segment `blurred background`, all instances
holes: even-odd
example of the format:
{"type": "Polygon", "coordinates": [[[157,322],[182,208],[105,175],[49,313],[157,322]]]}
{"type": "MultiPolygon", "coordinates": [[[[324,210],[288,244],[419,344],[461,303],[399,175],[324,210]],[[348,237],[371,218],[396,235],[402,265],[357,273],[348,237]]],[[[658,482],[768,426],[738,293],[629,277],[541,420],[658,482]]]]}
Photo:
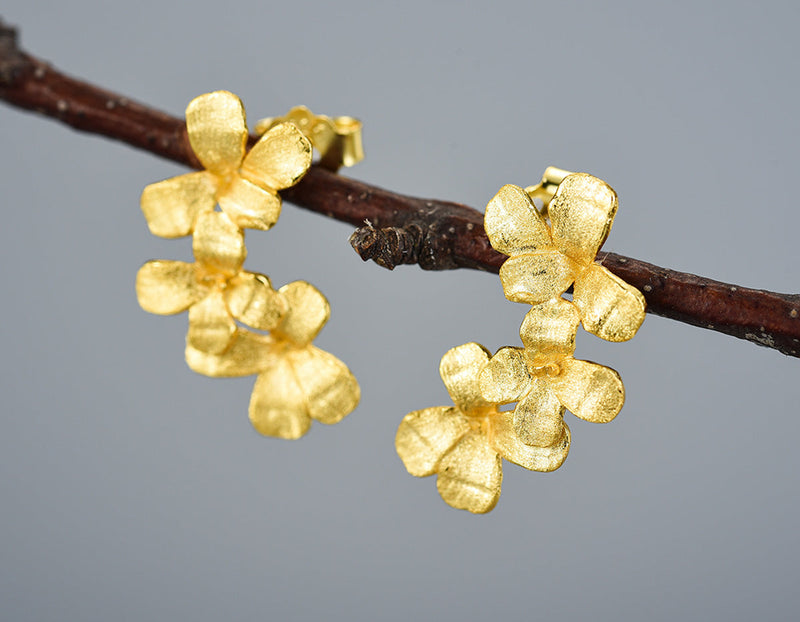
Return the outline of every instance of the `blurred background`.
{"type": "MultiPolygon", "coordinates": [[[[394,452],[394,433],[405,412],[450,402],[437,370],[445,350],[473,339],[492,349],[515,344],[526,307],[504,300],[497,276],[467,270],[433,273],[406,266],[391,272],[357,258],[346,241],[353,228],[288,205],[273,231],[248,233],[248,269],[268,273],[276,286],[301,278],[316,284],[331,301],[332,318],[316,342],[345,361],[362,383],[360,408],[337,426],[314,425],[306,438],[293,442],[260,437],[250,426],[246,411],[254,378],[215,380],[190,373],[182,359],[187,316],[159,317],[140,310],[133,290],[136,271],[148,258],[191,259],[190,241],[151,237],[137,203],[143,186],[186,170],[153,156],[0,104],[0,181],[4,214],[0,232],[0,405],[0,617],[9,621],[45,620],[433,619],[485,620],[488,616],[611,620],[794,619],[798,606],[799,360],[732,338],[650,315],[633,341],[614,345],[579,332],[577,356],[615,367],[624,378],[628,403],[615,421],[600,427],[566,415],[573,434],[572,453],[560,471],[540,475],[506,464],[501,503],[486,517],[453,510],[439,499],[433,478],[411,478],[394,452]]],[[[316,112],[362,118],[367,159],[343,174],[410,195],[455,200],[481,209],[503,183],[533,184],[548,164],[594,173],[617,189],[621,208],[605,248],[653,263],[751,287],[798,293],[796,177],[800,131],[798,4],[793,2],[662,3],[416,2],[136,2],[5,0],[1,17],[20,28],[23,47],[67,72],[179,116],[197,94],[225,88],[243,97],[251,123],[303,103],[316,112]]]]}

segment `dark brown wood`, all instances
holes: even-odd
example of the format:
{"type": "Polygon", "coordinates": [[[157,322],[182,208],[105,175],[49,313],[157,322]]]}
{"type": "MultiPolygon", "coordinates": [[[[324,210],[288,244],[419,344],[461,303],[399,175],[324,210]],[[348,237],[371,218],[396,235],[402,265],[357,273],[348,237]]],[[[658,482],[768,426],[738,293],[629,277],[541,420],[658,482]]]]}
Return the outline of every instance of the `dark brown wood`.
{"type": "MultiPolygon", "coordinates": [[[[505,257],[490,247],[484,230],[482,213],[472,208],[447,201],[421,199],[393,193],[313,166],[299,184],[283,192],[283,197],[294,204],[358,227],[350,242],[362,258],[391,269],[400,264],[416,264],[427,270],[466,268],[497,272],[505,257]]],[[[0,22],[0,98],[12,105],[54,118],[78,130],[102,135],[196,169],[200,166],[191,149],[183,120],[66,75],[18,48],[16,31],[0,22]]],[[[800,354],[800,296],[749,289],[659,267],[609,252],[601,252],[597,258],[610,270],[642,291],[648,303],[648,312],[741,338],[797,358],[800,354]]]]}

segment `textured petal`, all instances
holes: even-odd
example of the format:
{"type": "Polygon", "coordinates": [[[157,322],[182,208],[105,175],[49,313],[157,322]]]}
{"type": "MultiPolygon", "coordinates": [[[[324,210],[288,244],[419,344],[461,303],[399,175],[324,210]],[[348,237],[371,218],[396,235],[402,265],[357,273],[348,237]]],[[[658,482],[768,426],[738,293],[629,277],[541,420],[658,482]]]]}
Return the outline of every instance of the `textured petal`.
{"type": "Polygon", "coordinates": [[[576,173],[568,176],[561,182],[548,209],[552,230],[553,240],[558,249],[577,262],[585,265],[593,261],[597,252],[609,234],[618,205],[616,193],[610,186],[601,180],[585,173],[576,173]]]}
{"type": "Polygon", "coordinates": [[[562,404],[577,417],[595,423],[605,423],[611,421],[619,412],[623,406],[625,397],[624,386],[618,373],[612,369],[592,362],[572,359],[563,363],[561,373],[555,380],[553,388],[562,404]]]}
{"type": "Polygon", "coordinates": [[[216,202],[215,195],[217,187],[214,177],[206,172],[196,172],[175,177],[147,186],[142,193],[140,203],[150,231],[154,235],[167,238],[172,238],[186,236],[192,232],[197,215],[202,212],[214,210],[216,202]]]}
{"type": "Polygon", "coordinates": [[[276,364],[259,375],[254,386],[249,407],[249,415],[252,425],[260,434],[288,439],[297,439],[304,435],[310,427],[311,423],[303,391],[296,381],[290,363],[285,359],[280,359],[276,364]]]}
{"type": "Polygon", "coordinates": [[[644,320],[646,303],[640,291],[598,264],[592,264],[576,278],[574,289],[573,302],[579,309],[583,325],[586,330],[605,340],[619,342],[631,339],[636,333],[644,320]]]}
{"type": "Polygon", "coordinates": [[[436,471],[442,457],[470,428],[468,420],[456,407],[434,407],[409,413],[402,420],[396,434],[395,445],[398,454],[410,474],[417,477],[431,476],[436,471]]]}
{"type": "Polygon", "coordinates": [[[187,343],[185,355],[187,364],[194,372],[212,377],[238,377],[256,374],[274,365],[278,357],[282,356],[283,349],[276,347],[271,337],[254,333],[242,329],[238,329],[230,347],[221,355],[204,352],[193,347],[187,343]]]}
{"type": "Polygon", "coordinates": [[[437,488],[444,501],[453,507],[476,513],[485,513],[494,508],[500,496],[502,479],[502,460],[495,450],[490,446],[486,437],[477,432],[469,432],[441,460],[438,470],[437,488]]]}
{"type": "Polygon", "coordinates": [[[202,213],[198,216],[193,237],[193,251],[197,262],[201,263],[203,268],[210,272],[217,272],[227,276],[232,276],[238,273],[246,257],[246,252],[243,233],[225,213],[216,211],[202,213]]]}
{"type": "Polygon", "coordinates": [[[490,200],[485,211],[484,224],[491,245],[498,251],[507,255],[513,255],[552,248],[552,240],[544,220],[523,188],[510,184],[502,187],[498,193],[490,200]]]}
{"type": "Polygon", "coordinates": [[[553,471],[560,467],[568,455],[571,439],[570,430],[564,422],[562,434],[553,445],[545,447],[527,445],[521,441],[514,430],[512,413],[502,412],[491,420],[490,442],[502,458],[530,470],[545,472],[553,471]]]}
{"type": "Polygon", "coordinates": [[[500,268],[500,277],[505,297],[510,301],[532,304],[536,304],[561,295],[572,283],[574,278],[572,264],[566,256],[556,251],[545,251],[540,253],[520,255],[509,258],[500,268]]]}
{"type": "Polygon", "coordinates": [[[310,345],[302,349],[290,351],[288,357],[293,369],[295,378],[303,393],[310,416],[324,424],[333,424],[338,422],[355,409],[360,399],[360,388],[354,376],[344,363],[328,352],[310,345]]]}
{"type": "Polygon", "coordinates": [[[279,293],[285,297],[289,308],[280,325],[273,332],[299,345],[306,345],[314,339],[329,318],[330,310],[329,304],[323,294],[312,285],[304,281],[295,281],[280,288],[279,293]]]}
{"type": "Polygon", "coordinates": [[[551,386],[552,378],[546,377],[534,377],[531,382],[531,390],[519,403],[513,413],[513,428],[522,443],[539,447],[548,447],[556,443],[563,433],[563,417],[564,409],[551,386]]]}
{"type": "Polygon", "coordinates": [[[557,298],[532,307],[525,317],[520,330],[520,336],[526,349],[526,356],[534,367],[540,367],[574,353],[575,347],[575,336],[580,319],[577,308],[570,302],[561,298],[557,298]]]}
{"type": "Polygon", "coordinates": [[[184,311],[207,294],[208,289],[198,283],[195,265],[178,261],[168,261],[150,261],[143,265],[138,272],[136,280],[136,292],[140,306],[147,312],[159,314],[174,314],[184,311]]]}
{"type": "Polygon", "coordinates": [[[490,360],[480,374],[479,381],[482,397],[489,402],[497,404],[504,404],[517,401],[529,391],[531,379],[527,368],[523,348],[505,347],[499,350],[490,360]]]}
{"type": "Polygon", "coordinates": [[[220,291],[213,291],[201,301],[193,305],[189,311],[189,327],[187,335],[187,343],[197,350],[214,354],[219,354],[225,351],[231,343],[237,329],[235,323],[230,315],[220,291]]]}
{"type": "Polygon", "coordinates": [[[198,158],[205,168],[216,173],[228,173],[238,168],[244,155],[248,135],[243,104],[237,96],[227,91],[217,91],[202,95],[192,100],[186,110],[187,131],[191,145],[198,158]]]}
{"type": "Polygon", "coordinates": [[[288,304],[283,296],[273,289],[268,277],[261,274],[243,272],[229,281],[228,287],[225,291],[225,298],[228,308],[233,316],[242,323],[260,330],[270,330],[276,327],[288,310],[288,304]]]}
{"type": "Polygon", "coordinates": [[[238,175],[234,175],[226,188],[219,193],[218,201],[222,210],[226,212],[239,227],[266,230],[270,229],[278,220],[281,210],[281,198],[274,192],[263,189],[238,175]]]}
{"type": "Polygon", "coordinates": [[[278,190],[292,186],[304,175],[311,163],[312,147],[309,141],[293,123],[283,123],[274,127],[264,134],[246,156],[242,165],[242,174],[255,183],[269,189],[278,190]]]}
{"type": "Polygon", "coordinates": [[[491,358],[488,352],[482,345],[472,342],[453,348],[444,354],[441,360],[439,369],[441,377],[455,405],[464,413],[490,406],[488,402],[480,396],[479,374],[491,358]]]}

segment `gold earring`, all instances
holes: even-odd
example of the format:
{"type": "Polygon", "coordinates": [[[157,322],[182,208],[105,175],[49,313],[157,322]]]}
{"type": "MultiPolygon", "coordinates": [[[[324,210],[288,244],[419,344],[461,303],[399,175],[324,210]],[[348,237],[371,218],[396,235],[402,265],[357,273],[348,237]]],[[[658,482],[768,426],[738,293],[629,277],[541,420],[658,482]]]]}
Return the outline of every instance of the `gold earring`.
{"type": "Polygon", "coordinates": [[[484,225],[493,248],[510,257],[500,269],[501,282],[507,299],[532,305],[519,330],[523,347],[503,347],[493,357],[479,344],[465,344],[447,352],[439,370],[456,406],[413,411],[403,419],[396,437],[396,449],[411,475],[422,476],[438,473],[437,487],[443,499],[452,506],[479,514],[491,510],[499,499],[502,477],[502,458],[531,470],[550,471],[559,468],[568,455],[571,437],[563,416],[566,409],[585,421],[603,423],[613,420],[624,404],[624,388],[618,373],[610,368],[573,358],[578,324],[599,337],[612,341],[625,341],[634,335],[644,319],[645,301],[640,292],[593,261],[610,230],[617,208],[617,195],[605,182],[585,173],[571,173],[550,166],[539,185],[526,189],[506,184],[487,205],[484,225]],[[513,411],[499,411],[498,406],[517,402],[513,411]],[[570,286],[574,286],[572,302],[562,297],[570,286]],[[534,201],[542,201],[541,212],[534,201]]]}
{"type": "Polygon", "coordinates": [[[195,372],[214,377],[258,375],[249,406],[250,421],[260,433],[289,439],[299,438],[308,431],[312,419],[335,424],[355,408],[360,398],[359,386],[349,369],[336,357],[313,346],[312,341],[328,319],[330,308],[321,291],[300,280],[274,290],[267,275],[245,271],[244,228],[269,230],[280,216],[281,200],[278,191],[296,184],[312,164],[312,143],[293,122],[276,123],[247,151],[248,135],[244,108],[239,97],[224,90],[195,97],[186,109],[188,140],[205,170],[172,178],[144,188],[140,204],[152,234],[169,238],[191,235],[195,262],[149,261],[137,273],[136,289],[141,308],[156,314],[190,313],[186,344],[186,362],[195,372]]]}

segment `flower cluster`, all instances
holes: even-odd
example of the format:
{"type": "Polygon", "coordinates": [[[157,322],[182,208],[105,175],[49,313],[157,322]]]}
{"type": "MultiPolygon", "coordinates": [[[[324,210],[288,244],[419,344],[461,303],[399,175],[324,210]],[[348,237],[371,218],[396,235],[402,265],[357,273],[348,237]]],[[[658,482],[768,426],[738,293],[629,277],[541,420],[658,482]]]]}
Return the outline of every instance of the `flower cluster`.
{"type": "Polygon", "coordinates": [[[642,294],[593,260],[609,233],[617,207],[617,196],[606,183],[582,172],[564,177],[547,207],[550,225],[526,191],[517,186],[505,185],[486,207],[485,226],[491,245],[510,257],[500,269],[501,282],[507,299],[532,305],[519,330],[523,347],[503,347],[490,357],[479,344],[467,344],[449,351],[442,360],[441,374],[456,407],[427,409],[406,415],[395,438],[398,452],[411,475],[423,476],[438,473],[438,489],[446,503],[478,514],[492,509],[500,496],[501,457],[531,470],[550,471],[560,467],[569,452],[570,432],[563,418],[566,409],[585,421],[603,423],[613,420],[624,404],[624,388],[617,371],[595,363],[574,358],[577,325],[608,341],[625,341],[634,335],[644,319],[645,303],[642,294]],[[517,402],[513,411],[498,411],[498,406],[517,402]],[[573,301],[561,297],[573,285],[573,301]]]}
{"type": "Polygon", "coordinates": [[[490,361],[490,354],[478,343],[468,343],[449,350],[443,357],[440,364],[441,377],[454,403],[454,407],[435,407],[409,413],[401,422],[396,435],[396,449],[410,474],[420,477],[438,474],[437,487],[442,498],[451,506],[477,513],[485,513],[494,508],[500,496],[502,477],[502,458],[531,470],[550,471],[557,469],[567,456],[571,434],[565,424],[558,440],[547,447],[525,444],[515,432],[512,412],[498,410],[498,403],[487,399],[481,394],[479,377],[490,361]]]}
{"type": "Polygon", "coordinates": [[[276,124],[247,152],[248,135],[244,108],[238,97],[224,90],[196,97],[186,109],[187,131],[193,151],[205,170],[176,177],[145,187],[140,204],[152,234],[169,238],[191,235],[195,263],[162,260],[146,262],[137,275],[136,290],[141,307],[156,314],[173,314],[188,310],[187,361],[192,369],[208,376],[239,376],[259,374],[250,404],[250,417],[259,433],[286,438],[299,438],[309,429],[311,418],[334,424],[355,408],[360,396],[358,384],[344,363],[310,344],[329,317],[329,306],[323,295],[311,285],[300,280],[275,290],[267,276],[242,270],[246,255],[243,228],[267,230],[276,223],[282,206],[278,191],[297,183],[311,165],[312,145],[300,129],[290,122],[276,124]],[[254,332],[243,327],[270,332],[266,335],[254,332]]]}

